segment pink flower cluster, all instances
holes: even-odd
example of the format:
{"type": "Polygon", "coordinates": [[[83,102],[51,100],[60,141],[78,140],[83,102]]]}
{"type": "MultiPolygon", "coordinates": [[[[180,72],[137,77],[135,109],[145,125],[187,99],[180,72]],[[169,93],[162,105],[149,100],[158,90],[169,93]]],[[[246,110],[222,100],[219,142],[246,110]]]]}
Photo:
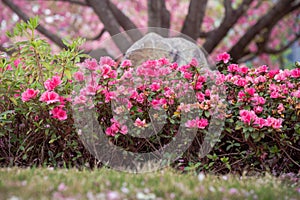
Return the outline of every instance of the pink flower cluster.
{"type": "Polygon", "coordinates": [[[113,118],[111,120],[112,124],[111,126],[107,128],[105,132],[106,134],[106,135],[110,136],[114,136],[118,133],[120,133],[124,135],[128,133],[128,129],[126,125],[121,125],[118,121],[113,118]]]}
{"type": "Polygon", "coordinates": [[[226,52],[224,52],[220,54],[217,56],[217,61],[223,61],[224,63],[228,63],[230,59],[230,55],[226,52]]]}
{"type": "Polygon", "coordinates": [[[30,101],[30,100],[35,98],[39,92],[39,90],[29,89],[26,90],[26,91],[21,94],[22,98],[22,101],[25,102],[30,101]]]}
{"type": "Polygon", "coordinates": [[[53,76],[52,79],[49,79],[44,82],[44,84],[45,88],[49,91],[53,90],[62,83],[62,81],[59,76],[53,76]]]}
{"type": "MultiPolygon", "coordinates": [[[[66,101],[70,101],[70,99],[69,98],[65,98],[54,91],[62,82],[61,78],[58,76],[53,76],[52,78],[48,79],[44,82],[44,86],[46,90],[46,91],[42,93],[39,99],[39,101],[46,103],[48,105],[52,104],[59,103],[59,105],[52,108],[49,113],[54,118],[62,121],[67,119],[67,114],[66,110],[63,109],[65,105],[66,101]]],[[[27,102],[35,98],[36,98],[40,91],[32,89],[28,89],[21,94],[23,102],[27,102]]]]}
{"type": "Polygon", "coordinates": [[[190,128],[194,128],[205,129],[208,125],[209,123],[207,119],[203,118],[200,119],[199,117],[196,117],[196,119],[190,120],[188,120],[185,124],[186,127],[190,128]]]}
{"type": "Polygon", "coordinates": [[[271,127],[275,129],[280,129],[282,126],[283,119],[280,118],[278,119],[271,117],[270,116],[266,119],[261,118],[256,115],[254,111],[244,110],[240,110],[240,113],[239,111],[241,121],[245,123],[246,124],[261,128],[266,127],[271,127]]]}
{"type": "Polygon", "coordinates": [[[290,105],[291,102],[294,102],[293,106],[299,105],[300,89],[299,81],[300,73],[300,69],[298,68],[290,70],[287,69],[283,70],[271,70],[265,65],[250,69],[244,66],[240,66],[237,64],[232,64],[228,63],[228,56],[225,52],[216,57],[218,61],[223,61],[223,63],[227,63],[227,71],[224,73],[218,73],[216,83],[217,85],[226,84],[229,91],[235,89],[235,93],[229,92],[228,101],[231,104],[239,103],[241,109],[239,115],[240,120],[249,126],[253,126],[257,128],[270,127],[274,129],[278,129],[282,128],[283,118],[284,118],[286,109],[284,105],[290,105]],[[243,109],[247,106],[247,110],[243,109]]]}

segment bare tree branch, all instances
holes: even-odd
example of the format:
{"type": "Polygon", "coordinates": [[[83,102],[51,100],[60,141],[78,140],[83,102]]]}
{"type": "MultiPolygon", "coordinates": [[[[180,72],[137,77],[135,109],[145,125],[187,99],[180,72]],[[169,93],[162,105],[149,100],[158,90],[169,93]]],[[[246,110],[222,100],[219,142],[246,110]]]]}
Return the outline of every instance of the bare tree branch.
{"type": "Polygon", "coordinates": [[[137,29],[136,25],[118,8],[115,4],[110,2],[109,4],[109,8],[110,8],[113,14],[118,22],[125,31],[129,31],[126,33],[128,34],[132,41],[136,41],[142,37],[143,36],[140,31],[136,30],[134,31],[130,31],[127,30],[137,29]]]}
{"type": "Polygon", "coordinates": [[[224,0],[225,14],[225,16],[229,16],[231,13],[233,9],[231,3],[233,1],[229,0],[224,0]]]}
{"type": "MultiPolygon", "coordinates": [[[[148,27],[156,27],[169,28],[170,26],[170,13],[167,9],[164,0],[147,0],[148,4],[148,27]]],[[[163,34],[161,33],[158,31],[159,34],[163,34]]]]}
{"type": "MultiPolygon", "coordinates": [[[[86,3],[86,2],[78,0],[43,0],[46,1],[55,1],[60,2],[58,1],[63,2],[68,2],[69,3],[78,5],[83,6],[88,6],[86,3]]],[[[38,1],[36,0],[29,0],[32,1],[38,1]]]]}
{"type": "Polygon", "coordinates": [[[102,36],[106,31],[106,29],[104,28],[99,32],[99,35],[98,33],[95,37],[89,38],[85,38],[90,41],[91,41],[100,39],[102,36]]]}
{"type": "Polygon", "coordinates": [[[203,38],[209,37],[209,36],[212,32],[213,31],[205,32],[200,31],[198,37],[203,38]]]}
{"type": "Polygon", "coordinates": [[[300,35],[297,35],[296,37],[285,45],[282,46],[278,49],[272,49],[266,45],[264,49],[263,50],[264,53],[271,54],[278,54],[284,52],[286,50],[297,41],[300,37],[300,35]]]}
{"type": "Polygon", "coordinates": [[[127,37],[126,37],[120,33],[120,25],[111,11],[109,5],[109,0],[100,0],[102,1],[94,0],[86,0],[86,3],[93,8],[94,11],[102,22],[103,23],[105,28],[109,33],[112,36],[119,34],[120,34],[118,37],[113,37],[113,39],[115,43],[121,51],[121,52],[125,52],[130,46],[130,42],[127,37]]]}
{"type": "Polygon", "coordinates": [[[193,40],[197,40],[200,34],[201,26],[202,23],[205,15],[205,12],[208,0],[191,0],[189,6],[189,10],[184,22],[184,24],[181,31],[182,33],[187,35],[193,39],[193,40]]]}
{"type": "Polygon", "coordinates": [[[226,0],[224,1],[225,11],[225,16],[222,22],[218,28],[212,31],[210,35],[207,37],[205,42],[203,45],[204,49],[209,53],[211,53],[214,49],[222,40],[227,34],[232,27],[236,24],[238,20],[245,12],[253,1],[254,0],[243,0],[243,1],[239,7],[235,10],[233,10],[230,4],[230,1],[226,0]]]}
{"type": "Polygon", "coordinates": [[[292,45],[300,38],[300,34],[295,34],[295,38],[287,43],[288,44],[283,45],[280,47],[276,49],[273,49],[268,46],[268,45],[270,42],[270,38],[272,30],[271,28],[270,30],[263,31],[261,38],[258,42],[256,42],[257,47],[257,51],[255,52],[251,52],[247,50],[245,50],[242,54],[241,59],[240,57],[239,62],[246,62],[251,60],[260,55],[264,53],[268,54],[272,54],[274,55],[279,54],[283,52],[288,49],[292,45]]]}
{"type": "MultiPolygon", "coordinates": [[[[52,33],[44,27],[41,25],[40,24],[37,28],[37,30],[48,38],[60,47],[63,48],[67,48],[66,46],[62,41],[60,37],[53,33],[52,33]]],[[[9,0],[2,0],[2,2],[6,5],[22,19],[22,20],[27,21],[29,20],[29,17],[16,5],[11,1],[9,0]]]]}
{"type": "Polygon", "coordinates": [[[54,0],[57,1],[68,2],[72,4],[75,4],[83,6],[87,6],[86,2],[78,0],[54,0]]]}
{"type": "Polygon", "coordinates": [[[255,53],[250,54],[250,51],[248,55],[247,53],[247,55],[242,57],[239,61],[242,63],[244,63],[252,60],[258,56],[258,55],[259,54],[255,53]]]}
{"type": "Polygon", "coordinates": [[[258,20],[256,24],[249,28],[248,30],[235,45],[229,52],[232,56],[234,60],[238,61],[241,57],[242,59],[245,49],[248,45],[255,37],[257,35],[263,30],[267,30],[272,28],[276,23],[286,15],[293,11],[299,7],[300,7],[300,3],[295,4],[296,0],[279,0],[270,10],[267,14],[263,16],[258,20]]]}

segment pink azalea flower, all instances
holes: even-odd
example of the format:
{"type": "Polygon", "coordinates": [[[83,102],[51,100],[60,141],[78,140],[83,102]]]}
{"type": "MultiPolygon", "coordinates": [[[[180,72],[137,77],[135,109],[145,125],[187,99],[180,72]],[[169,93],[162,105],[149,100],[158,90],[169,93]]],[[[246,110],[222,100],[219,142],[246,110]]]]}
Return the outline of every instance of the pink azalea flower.
{"type": "Polygon", "coordinates": [[[155,82],[151,84],[150,87],[151,91],[153,91],[154,92],[159,90],[160,88],[160,84],[156,82],[155,82]]]}
{"type": "Polygon", "coordinates": [[[111,100],[116,98],[116,96],[115,92],[106,92],[105,95],[105,101],[106,103],[111,101],[111,100]]]}
{"type": "Polygon", "coordinates": [[[198,76],[198,80],[197,81],[202,83],[206,82],[206,77],[202,76],[198,76]]]}
{"type": "Polygon", "coordinates": [[[198,66],[198,61],[194,58],[193,57],[190,63],[189,62],[190,65],[195,67],[198,66]]]}
{"type": "Polygon", "coordinates": [[[80,104],[85,104],[87,100],[86,96],[84,95],[79,95],[81,96],[76,96],[74,99],[74,103],[75,105],[80,104]]]}
{"type": "Polygon", "coordinates": [[[291,75],[291,77],[295,78],[299,78],[300,76],[300,68],[295,68],[297,69],[294,69],[290,71],[291,75]]]}
{"type": "Polygon", "coordinates": [[[165,98],[161,98],[160,100],[159,98],[159,103],[162,105],[166,105],[168,103],[166,99],[165,98]]]}
{"type": "Polygon", "coordinates": [[[167,87],[165,89],[164,87],[164,92],[165,90],[164,95],[165,97],[170,98],[174,95],[174,90],[171,89],[167,87]]]}
{"type": "Polygon", "coordinates": [[[208,120],[203,118],[199,119],[199,117],[196,117],[196,119],[190,120],[188,120],[185,124],[186,127],[189,128],[194,128],[205,129],[206,125],[207,127],[209,123],[208,124],[208,120]]]}
{"type": "Polygon", "coordinates": [[[128,133],[128,129],[126,125],[123,125],[120,130],[120,133],[124,135],[128,133]]]}
{"type": "Polygon", "coordinates": [[[184,78],[189,79],[191,79],[193,76],[193,74],[188,72],[185,72],[184,74],[184,78]]]}
{"type": "Polygon", "coordinates": [[[205,95],[206,97],[210,97],[211,93],[212,92],[208,89],[205,90],[205,95]]]}
{"type": "Polygon", "coordinates": [[[12,71],[13,69],[10,64],[8,65],[7,66],[6,70],[8,71],[12,71]]]}
{"type": "Polygon", "coordinates": [[[79,72],[75,72],[73,76],[74,76],[75,80],[79,81],[83,81],[84,79],[84,74],[83,73],[78,71],[79,72]]]}
{"type": "Polygon", "coordinates": [[[184,66],[180,66],[178,69],[179,71],[183,73],[186,72],[187,72],[187,70],[191,67],[188,65],[182,65],[184,66]]]}
{"type": "Polygon", "coordinates": [[[223,74],[219,73],[217,75],[216,81],[216,85],[220,85],[224,83],[226,78],[227,77],[223,74]]]}
{"type": "Polygon", "coordinates": [[[95,95],[100,88],[101,90],[101,86],[96,84],[89,84],[86,88],[85,92],[86,92],[87,95],[95,95]]]}
{"type": "Polygon", "coordinates": [[[196,91],[197,90],[201,90],[203,86],[202,82],[197,82],[195,86],[196,91]]]}
{"type": "Polygon", "coordinates": [[[275,119],[273,122],[272,127],[275,129],[279,129],[283,126],[282,125],[283,120],[281,118],[279,119],[275,119]]]}
{"type": "Polygon", "coordinates": [[[282,124],[283,120],[281,118],[277,119],[272,117],[268,117],[266,120],[266,125],[270,127],[273,127],[274,129],[278,129],[282,127],[282,124]]]}
{"type": "Polygon", "coordinates": [[[281,96],[277,91],[273,91],[272,93],[271,91],[270,97],[273,98],[280,98],[281,96]]]}
{"type": "Polygon", "coordinates": [[[263,128],[266,124],[266,120],[262,118],[257,117],[254,122],[254,124],[259,126],[259,128],[263,128]]]}
{"type": "Polygon", "coordinates": [[[55,89],[56,87],[62,83],[62,81],[59,76],[53,76],[52,79],[48,79],[44,82],[44,86],[47,90],[51,90],[50,91],[55,89]]]}
{"type": "Polygon", "coordinates": [[[95,70],[98,68],[98,64],[96,59],[92,58],[94,59],[86,59],[83,64],[83,66],[90,70],[94,71],[95,70]]]}
{"type": "Polygon", "coordinates": [[[207,119],[201,119],[197,120],[197,127],[200,129],[204,129],[207,125],[208,127],[208,123],[209,124],[207,119]]]}
{"type": "Polygon", "coordinates": [[[246,101],[247,99],[246,100],[246,95],[243,91],[239,91],[238,96],[238,101],[246,101]]]}
{"type": "Polygon", "coordinates": [[[111,78],[110,77],[110,76],[112,69],[109,65],[105,64],[106,65],[101,65],[101,67],[99,68],[101,71],[101,76],[105,79],[111,78]]]}
{"type": "Polygon", "coordinates": [[[300,98],[300,90],[298,90],[296,91],[291,93],[291,95],[297,98],[300,98]]]}
{"type": "Polygon", "coordinates": [[[159,99],[153,99],[151,103],[151,106],[155,109],[159,109],[159,107],[161,104],[159,99]]]}
{"type": "Polygon", "coordinates": [[[14,62],[13,62],[15,67],[19,67],[17,66],[19,65],[21,61],[18,57],[18,59],[14,60],[14,62]]]}
{"type": "Polygon", "coordinates": [[[116,66],[116,62],[111,58],[107,56],[103,56],[105,57],[101,57],[99,63],[101,65],[105,65],[105,64],[113,67],[116,66]]]}
{"type": "Polygon", "coordinates": [[[122,79],[131,79],[132,77],[132,73],[133,69],[131,68],[127,70],[123,73],[122,79]]]}
{"type": "Polygon", "coordinates": [[[280,73],[279,72],[279,70],[270,70],[268,74],[270,78],[274,78],[276,74],[280,73]]]}
{"type": "Polygon", "coordinates": [[[190,112],[190,107],[191,109],[190,104],[179,103],[181,104],[178,106],[178,110],[183,112],[187,112],[185,113],[190,112]]]}
{"type": "Polygon", "coordinates": [[[263,111],[263,107],[259,106],[255,106],[257,107],[254,107],[254,112],[258,114],[262,112],[263,111]]]}
{"type": "Polygon", "coordinates": [[[247,124],[249,125],[253,122],[254,122],[257,116],[256,115],[254,111],[243,110],[239,110],[241,111],[239,112],[241,121],[242,121],[247,124]]]}
{"type": "Polygon", "coordinates": [[[62,121],[67,119],[67,114],[65,110],[64,110],[60,107],[56,107],[54,108],[50,111],[50,115],[51,114],[53,118],[60,119],[58,120],[62,121]]]}
{"type": "Polygon", "coordinates": [[[44,92],[41,96],[39,100],[43,102],[46,102],[48,104],[58,102],[60,101],[59,96],[56,92],[51,91],[48,91],[44,92]]]}
{"type": "Polygon", "coordinates": [[[217,56],[217,61],[223,61],[224,63],[228,63],[230,59],[230,55],[226,52],[222,53],[217,56]]]}
{"type": "Polygon", "coordinates": [[[170,66],[170,67],[172,70],[176,70],[178,68],[178,64],[175,62],[176,63],[172,63],[170,66]]]}
{"type": "Polygon", "coordinates": [[[107,134],[105,135],[111,136],[115,136],[116,133],[112,131],[112,128],[110,127],[108,127],[105,132],[107,134]]]}
{"type": "Polygon", "coordinates": [[[197,121],[195,120],[188,120],[185,124],[186,127],[189,128],[196,128],[197,126],[197,121]]]}
{"type": "Polygon", "coordinates": [[[240,78],[235,81],[234,82],[235,85],[243,87],[247,85],[247,80],[243,78],[240,78]]]}
{"type": "Polygon", "coordinates": [[[232,72],[237,72],[239,68],[240,67],[236,64],[230,64],[227,68],[228,71],[234,73],[232,72]]]}
{"type": "Polygon", "coordinates": [[[263,65],[261,66],[257,68],[256,68],[255,72],[259,74],[260,73],[264,73],[268,71],[268,67],[265,65],[263,65]]]}
{"type": "Polygon", "coordinates": [[[296,86],[294,84],[288,81],[289,82],[286,82],[287,85],[289,89],[292,89],[296,86]]]}
{"type": "Polygon", "coordinates": [[[239,72],[243,74],[247,74],[248,70],[249,70],[249,68],[245,66],[244,66],[240,68],[239,67],[238,72],[239,72]]]}
{"type": "Polygon", "coordinates": [[[146,98],[146,96],[142,93],[138,95],[136,99],[139,103],[143,103],[146,98]]]}
{"type": "Polygon", "coordinates": [[[248,95],[253,96],[254,96],[255,90],[256,92],[255,88],[246,88],[245,91],[248,95]]]}
{"type": "Polygon", "coordinates": [[[162,58],[158,60],[159,65],[161,66],[170,64],[169,60],[166,58],[162,58]]]}
{"type": "Polygon", "coordinates": [[[277,85],[275,84],[271,84],[270,83],[269,88],[270,91],[274,91],[278,92],[280,89],[281,88],[277,85]]]}
{"type": "Polygon", "coordinates": [[[255,78],[254,81],[255,84],[262,83],[266,82],[267,80],[265,76],[259,76],[255,78]]]}
{"type": "Polygon", "coordinates": [[[120,125],[117,121],[115,124],[114,122],[111,126],[111,129],[113,133],[117,133],[119,130],[120,125]]]}
{"type": "Polygon", "coordinates": [[[205,100],[205,96],[202,92],[198,92],[197,91],[196,96],[199,102],[201,102],[205,100]]]}
{"type": "Polygon", "coordinates": [[[278,113],[281,114],[282,114],[282,113],[285,109],[283,104],[281,103],[280,103],[277,108],[278,109],[278,113]]]}
{"type": "Polygon", "coordinates": [[[278,81],[279,83],[279,81],[283,81],[287,79],[287,73],[281,72],[277,74],[274,76],[274,79],[278,81]]]}
{"type": "Polygon", "coordinates": [[[131,61],[126,59],[127,60],[122,61],[121,66],[121,68],[124,68],[132,66],[132,62],[131,61]]]}
{"type": "Polygon", "coordinates": [[[130,99],[136,99],[138,96],[138,92],[136,90],[132,90],[134,91],[131,91],[131,94],[130,99]]]}
{"type": "Polygon", "coordinates": [[[21,94],[22,98],[22,101],[25,102],[26,102],[36,97],[39,92],[39,90],[29,89],[26,90],[26,91],[21,94]]]}
{"type": "Polygon", "coordinates": [[[139,118],[137,118],[134,123],[135,126],[142,128],[142,127],[146,127],[147,125],[145,120],[146,119],[142,120],[139,118]]]}

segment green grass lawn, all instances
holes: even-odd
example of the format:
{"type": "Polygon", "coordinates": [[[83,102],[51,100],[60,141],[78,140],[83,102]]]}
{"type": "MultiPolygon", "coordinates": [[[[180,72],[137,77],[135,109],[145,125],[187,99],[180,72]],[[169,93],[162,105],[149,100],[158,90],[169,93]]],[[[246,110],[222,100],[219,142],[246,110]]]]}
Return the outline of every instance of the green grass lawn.
{"type": "Polygon", "coordinates": [[[267,199],[293,199],[297,200],[300,199],[300,188],[299,179],[295,178],[277,178],[267,175],[263,177],[243,177],[232,176],[196,175],[192,173],[186,174],[180,174],[168,169],[152,173],[138,174],[132,174],[115,171],[107,169],[99,169],[91,171],[87,170],[80,171],[75,169],[55,169],[35,168],[31,169],[9,168],[2,168],[0,171],[0,200],[9,199],[13,200],[22,199],[92,199],[90,200],[99,199],[111,200],[124,199],[211,199],[267,199]]]}

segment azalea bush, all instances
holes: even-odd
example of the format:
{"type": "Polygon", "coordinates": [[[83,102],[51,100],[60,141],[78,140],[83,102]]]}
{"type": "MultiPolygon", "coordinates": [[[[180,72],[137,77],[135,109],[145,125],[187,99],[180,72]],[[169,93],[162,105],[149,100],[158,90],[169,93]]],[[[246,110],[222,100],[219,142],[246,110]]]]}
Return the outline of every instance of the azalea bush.
{"type": "Polygon", "coordinates": [[[81,39],[71,43],[65,42],[68,47],[57,54],[52,54],[48,44],[43,40],[35,37],[34,30],[38,24],[35,18],[28,22],[19,24],[10,36],[27,36],[28,40],[17,42],[15,47],[16,51],[11,58],[3,57],[0,64],[1,73],[0,122],[0,161],[2,166],[14,165],[25,166],[41,165],[52,166],[69,166],[98,165],[95,157],[85,149],[79,134],[89,134],[87,130],[76,130],[75,122],[83,118],[87,110],[94,109],[97,121],[105,137],[114,145],[119,146],[131,152],[138,153],[152,152],[171,142],[173,138],[181,134],[185,143],[191,137],[188,133],[194,133],[191,145],[173,165],[180,170],[196,169],[218,173],[251,171],[292,172],[299,172],[300,138],[300,69],[298,63],[293,70],[271,70],[265,65],[251,68],[231,62],[230,54],[224,53],[218,56],[217,72],[203,67],[201,62],[195,59],[182,66],[163,58],[156,60],[147,60],[139,66],[133,66],[130,60],[116,61],[108,57],[102,57],[99,61],[85,57],[79,50],[81,39]],[[201,145],[207,136],[214,134],[212,127],[219,126],[220,137],[214,138],[216,143],[207,156],[201,156],[201,145]]]}
{"type": "Polygon", "coordinates": [[[224,130],[222,136],[221,142],[212,155],[207,157],[214,163],[217,160],[229,169],[233,168],[242,170],[254,168],[262,170],[266,169],[276,173],[283,171],[292,171],[299,172],[299,158],[300,154],[299,150],[300,122],[300,102],[299,98],[300,86],[299,82],[300,74],[299,62],[295,62],[295,68],[291,70],[270,70],[268,66],[263,65],[255,68],[249,68],[245,66],[240,66],[234,63],[230,62],[230,57],[226,52],[218,56],[219,63],[217,65],[219,73],[217,80],[226,85],[227,98],[226,101],[228,106],[224,130]],[[231,163],[230,166],[225,163],[231,163]]]}
{"type": "Polygon", "coordinates": [[[75,63],[79,62],[83,55],[79,51],[79,46],[83,41],[79,39],[69,43],[65,41],[68,48],[56,54],[53,54],[49,44],[44,40],[35,35],[35,29],[38,25],[38,18],[32,18],[27,23],[23,22],[17,25],[13,31],[7,34],[13,38],[24,37],[28,39],[16,42],[14,47],[15,53],[10,57],[2,56],[0,64],[1,95],[0,100],[0,144],[1,148],[0,155],[0,161],[2,166],[40,166],[38,165],[67,166],[82,165],[87,162],[83,155],[88,154],[82,146],[78,137],[72,126],[73,121],[69,112],[70,108],[68,104],[70,100],[68,95],[72,90],[72,74],[75,69],[75,63]]]}

